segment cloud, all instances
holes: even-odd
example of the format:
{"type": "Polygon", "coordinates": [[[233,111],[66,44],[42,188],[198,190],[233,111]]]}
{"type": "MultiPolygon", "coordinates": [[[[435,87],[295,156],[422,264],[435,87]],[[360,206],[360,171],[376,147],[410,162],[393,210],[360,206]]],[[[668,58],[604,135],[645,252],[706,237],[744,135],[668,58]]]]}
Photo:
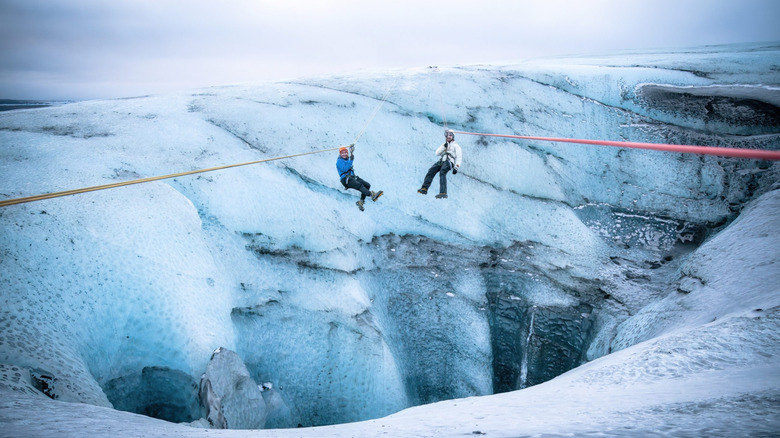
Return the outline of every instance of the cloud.
{"type": "Polygon", "coordinates": [[[337,73],[359,69],[500,62],[546,56],[656,47],[673,47],[780,39],[780,27],[773,22],[780,14],[780,2],[767,0],[605,0],[449,1],[401,1],[378,3],[353,0],[312,1],[230,0],[222,2],[207,0],[4,0],[0,5],[0,98],[100,98],[156,93],[170,90],[257,80],[275,80],[314,74],[337,73]]]}

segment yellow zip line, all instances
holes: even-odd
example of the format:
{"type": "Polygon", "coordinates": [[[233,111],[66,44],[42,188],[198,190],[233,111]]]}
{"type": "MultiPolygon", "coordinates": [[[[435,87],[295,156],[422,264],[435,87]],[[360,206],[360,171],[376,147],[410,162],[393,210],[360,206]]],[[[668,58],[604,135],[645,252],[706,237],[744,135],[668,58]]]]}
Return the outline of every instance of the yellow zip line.
{"type": "MultiPolygon", "coordinates": [[[[278,160],[291,158],[337,150],[342,146],[332,148],[277,157],[235,164],[226,165],[171,174],[144,178],[96,186],[26,197],[0,201],[0,207],[2,207],[60,197],[125,186],[179,177],[231,168],[256,164],[278,160]]],[[[376,115],[381,107],[389,96],[392,89],[398,81],[398,77],[387,91],[375,108],[361,130],[349,146],[354,146],[365,131],[368,125],[376,115]]]]}
{"type": "Polygon", "coordinates": [[[271,158],[241,163],[183,172],[159,176],[150,177],[121,182],[77,189],[39,195],[0,201],[0,207],[66,196],[95,191],[137,184],[190,175],[237,167],[290,158],[306,155],[331,151],[340,149],[338,147],[321,150],[271,158]]]}

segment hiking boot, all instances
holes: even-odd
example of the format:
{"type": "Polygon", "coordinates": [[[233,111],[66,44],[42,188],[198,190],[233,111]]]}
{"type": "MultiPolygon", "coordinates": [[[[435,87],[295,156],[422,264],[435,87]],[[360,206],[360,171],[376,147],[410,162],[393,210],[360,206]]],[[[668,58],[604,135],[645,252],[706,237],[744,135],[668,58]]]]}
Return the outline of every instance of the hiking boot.
{"type": "Polygon", "coordinates": [[[362,200],[358,200],[356,203],[356,204],[360,210],[360,211],[364,211],[364,201],[362,200]]]}
{"type": "Polygon", "coordinates": [[[423,188],[425,187],[418,189],[418,191],[417,192],[424,195],[427,194],[427,188],[423,188]]]}
{"type": "Polygon", "coordinates": [[[372,190],[371,195],[371,200],[375,202],[378,198],[382,196],[383,192],[384,191],[373,192],[372,190]]]}
{"type": "Polygon", "coordinates": [[[434,197],[438,199],[446,198],[448,197],[446,193],[441,193],[437,195],[434,197]]]}

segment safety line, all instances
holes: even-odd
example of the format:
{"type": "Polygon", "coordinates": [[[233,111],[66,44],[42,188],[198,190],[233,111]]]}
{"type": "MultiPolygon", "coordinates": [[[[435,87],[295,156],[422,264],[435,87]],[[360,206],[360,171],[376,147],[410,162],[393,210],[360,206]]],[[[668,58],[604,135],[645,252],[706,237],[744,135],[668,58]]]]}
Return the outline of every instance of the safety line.
{"type": "Polygon", "coordinates": [[[701,154],[740,158],[746,158],[766,160],[780,160],[780,151],[706,146],[682,145],[663,144],[621,141],[592,140],[580,139],[542,137],[510,135],[468,132],[466,131],[452,131],[458,134],[497,137],[556,142],[577,143],[584,144],[646,149],[675,152],[701,154]]]}
{"type": "Polygon", "coordinates": [[[362,128],[353,141],[351,145],[357,144],[358,140],[363,134],[370,123],[376,115],[384,103],[386,102],[395,86],[398,82],[401,76],[397,76],[394,82],[390,86],[385,93],[378,104],[374,109],[362,128]]]}
{"type": "Polygon", "coordinates": [[[96,186],[64,191],[8,200],[0,201],[0,207],[1,207],[66,196],[95,191],[125,186],[155,181],[190,175],[237,167],[290,158],[330,151],[338,150],[338,147],[315,151],[295,154],[241,163],[183,172],[159,176],[150,177],[96,186]]]}
{"type": "MultiPolygon", "coordinates": [[[[437,81],[436,84],[436,89],[438,92],[440,114],[441,114],[443,123],[443,127],[445,131],[448,129],[447,122],[446,114],[444,108],[443,95],[441,87],[441,83],[437,81]]],[[[437,67],[433,72],[437,73],[441,71],[437,67]]],[[[431,82],[430,79],[431,76],[429,76],[429,83],[431,82]]]]}

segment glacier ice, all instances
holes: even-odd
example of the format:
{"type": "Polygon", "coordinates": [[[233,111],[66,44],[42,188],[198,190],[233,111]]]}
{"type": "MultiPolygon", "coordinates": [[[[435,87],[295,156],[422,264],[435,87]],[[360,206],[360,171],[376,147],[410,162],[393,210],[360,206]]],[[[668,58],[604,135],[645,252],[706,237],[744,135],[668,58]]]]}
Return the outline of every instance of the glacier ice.
{"type": "MultiPolygon", "coordinates": [[[[343,190],[333,169],[334,155],[320,154],[0,209],[0,289],[4,303],[0,312],[0,388],[21,405],[33,396],[145,413],[176,410],[167,420],[193,424],[204,415],[219,425],[221,417],[200,411],[226,395],[215,382],[240,375],[237,403],[264,412],[253,418],[236,407],[221,411],[229,428],[231,413],[249,427],[317,426],[382,417],[415,405],[536,387],[571,369],[620,352],[645,341],[664,349],[660,336],[697,326],[702,334],[752,325],[753,313],[709,327],[736,300],[744,301],[738,312],[769,312],[779,304],[762,284],[777,284],[776,251],[762,250],[775,224],[778,165],[771,162],[457,135],[464,152],[463,170],[451,178],[450,200],[438,201],[414,192],[440,141],[442,124],[466,131],[780,149],[777,127],[777,45],[593,58],[565,58],[512,65],[408,70],[301,79],[282,83],[215,87],[169,95],[77,103],[40,109],[0,113],[0,195],[9,198],[318,150],[351,142],[387,89],[393,91],[357,142],[360,173],[381,186],[386,195],[361,214],[354,206],[355,194],[343,190]],[[215,349],[235,352],[236,366],[218,367],[214,378],[200,384],[215,349]],[[734,256],[745,272],[731,280],[721,275],[734,256]],[[723,241],[725,231],[750,237],[747,242],[723,241]],[[194,405],[205,387],[208,401],[194,405]],[[764,203],[742,211],[763,194],[764,203]]],[[[770,318],[760,330],[775,333],[770,318]]],[[[587,379],[610,379],[599,371],[587,379]]],[[[671,338],[677,349],[687,338],[671,338]]],[[[619,354],[631,365],[640,359],[619,354]]]]}

